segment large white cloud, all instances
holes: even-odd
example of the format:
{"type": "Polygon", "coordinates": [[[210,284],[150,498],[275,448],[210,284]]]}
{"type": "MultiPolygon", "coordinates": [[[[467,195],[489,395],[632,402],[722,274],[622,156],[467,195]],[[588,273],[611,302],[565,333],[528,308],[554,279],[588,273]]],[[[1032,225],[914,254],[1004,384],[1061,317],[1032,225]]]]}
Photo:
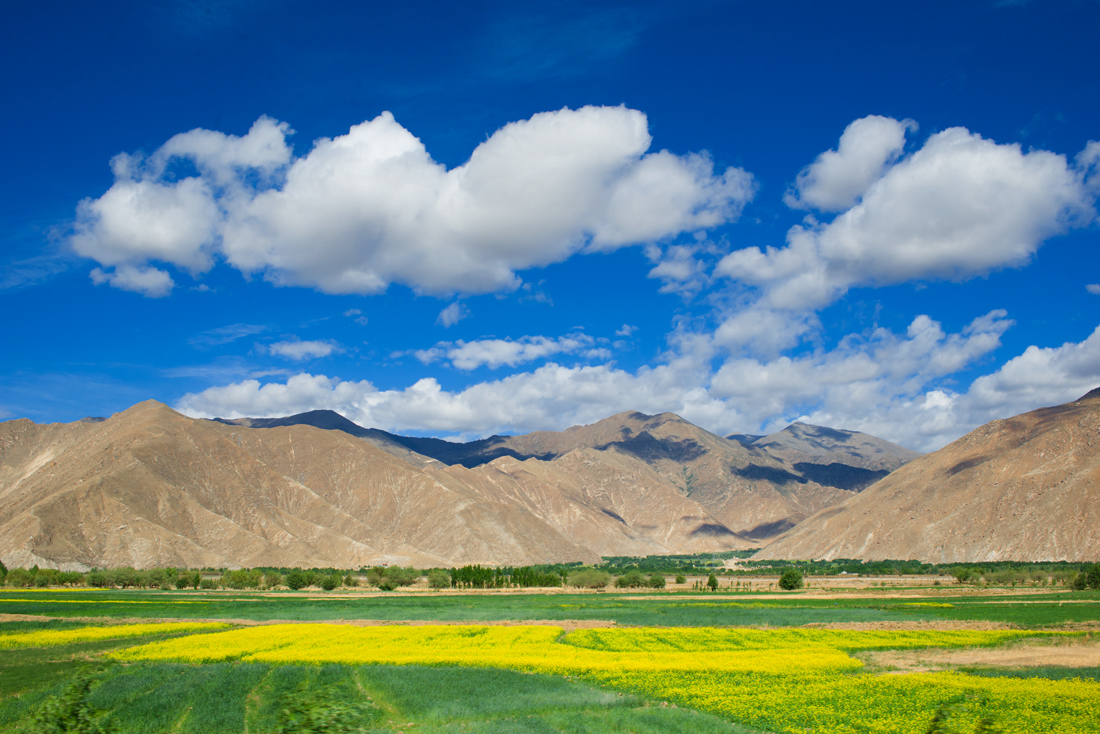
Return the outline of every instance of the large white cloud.
{"type": "Polygon", "coordinates": [[[1046,151],[1023,152],[1018,145],[999,145],[961,128],[952,128],[931,136],[920,150],[891,167],[865,191],[860,202],[827,224],[795,226],[789,233],[786,248],[748,248],[732,252],[719,263],[716,273],[765,290],[764,301],[780,309],[816,308],[832,302],[854,284],[885,285],[914,280],[935,279],[963,280],[1000,268],[1025,264],[1046,239],[1093,217],[1093,198],[1079,173],[1062,156],[1046,151]]]}
{"type": "Polygon", "coordinates": [[[117,181],[102,197],[81,202],[71,243],[76,252],[108,266],[144,266],[150,261],[166,262],[196,273],[210,269],[217,255],[245,273],[261,273],[276,284],[309,286],[328,293],[377,293],[396,281],[426,293],[481,293],[512,289],[520,283],[516,271],[559,262],[581,251],[604,251],[717,226],[735,219],[755,191],[752,176],[737,167],[716,173],[706,154],[647,153],[651,142],[644,113],[622,107],[589,107],[544,113],[505,126],[476,148],[466,163],[450,171],[433,160],[422,143],[387,113],[351,128],[347,135],[317,141],[307,155],[292,161],[286,141],[287,125],[262,117],[243,138],[201,129],[177,135],[146,159],[121,154],[113,163],[117,181]],[[198,174],[176,181],[170,174],[175,161],[190,162],[198,174]]]}

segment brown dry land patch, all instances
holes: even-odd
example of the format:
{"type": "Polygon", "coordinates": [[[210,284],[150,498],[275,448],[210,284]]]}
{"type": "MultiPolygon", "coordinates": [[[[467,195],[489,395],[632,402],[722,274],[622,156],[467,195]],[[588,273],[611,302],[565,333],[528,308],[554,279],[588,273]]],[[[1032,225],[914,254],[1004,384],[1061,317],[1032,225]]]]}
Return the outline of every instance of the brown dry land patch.
{"type": "Polygon", "coordinates": [[[1100,640],[1089,633],[1085,638],[1076,638],[1069,640],[1033,639],[1023,640],[999,648],[937,649],[893,651],[874,651],[858,653],[854,655],[870,668],[894,674],[936,671],[961,667],[995,667],[1014,668],[1054,666],[1075,668],[1100,667],[1100,640]]]}

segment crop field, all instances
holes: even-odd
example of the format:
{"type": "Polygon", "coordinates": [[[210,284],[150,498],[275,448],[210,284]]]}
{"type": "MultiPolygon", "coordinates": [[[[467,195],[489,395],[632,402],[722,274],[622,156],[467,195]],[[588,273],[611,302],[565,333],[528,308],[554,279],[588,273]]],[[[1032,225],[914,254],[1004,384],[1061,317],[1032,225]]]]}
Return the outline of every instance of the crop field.
{"type": "Polygon", "coordinates": [[[368,594],[353,592],[322,594],[298,594],[287,592],[170,592],[150,590],[0,590],[0,614],[48,616],[54,618],[197,619],[243,619],[259,621],[313,621],[352,620],[471,622],[546,620],[601,620],[629,626],[800,626],[805,624],[937,621],[1001,622],[1030,628],[1100,621],[1100,591],[980,594],[930,593],[928,589],[886,594],[819,596],[807,593],[771,594],[722,592],[704,595],[693,593],[615,594],[611,593],[481,594],[444,593],[368,594]]]}
{"type": "Polygon", "coordinates": [[[924,734],[937,719],[948,732],[1100,732],[1100,670],[1096,667],[1064,667],[1060,651],[1096,650],[1100,599],[1095,592],[950,595],[925,591],[822,598],[811,594],[496,594],[316,595],[89,590],[0,592],[0,731],[27,732],[31,717],[70,691],[75,675],[86,682],[84,703],[120,732],[284,732],[303,717],[343,717],[340,731],[501,732],[897,732],[924,734]],[[1018,649],[1048,649],[1043,667],[956,665],[932,669],[884,667],[875,656],[1014,655],[1018,649]]]}

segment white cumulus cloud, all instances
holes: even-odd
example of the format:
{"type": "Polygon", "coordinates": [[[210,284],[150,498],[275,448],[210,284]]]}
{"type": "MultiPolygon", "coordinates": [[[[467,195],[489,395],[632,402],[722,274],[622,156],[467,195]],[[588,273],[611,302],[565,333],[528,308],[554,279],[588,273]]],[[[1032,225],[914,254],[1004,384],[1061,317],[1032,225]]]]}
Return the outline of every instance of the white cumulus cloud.
{"type": "Polygon", "coordinates": [[[586,107],[542,113],[504,126],[475,149],[466,164],[450,170],[433,160],[422,143],[387,112],[351,128],[346,135],[318,140],[308,154],[291,161],[287,125],[262,117],[243,138],[201,129],[177,135],[146,159],[122,154],[112,162],[117,182],[101,197],[81,202],[70,243],[76,252],[107,267],[161,261],[196,273],[207,271],[219,257],[245,273],[259,273],[276,284],[312,287],[327,293],[376,293],[397,282],[427,294],[480,293],[514,289],[520,282],[517,271],[562,261],[580,252],[605,251],[717,226],[734,220],[755,191],[752,176],[737,167],[718,172],[705,154],[676,155],[666,151],[648,152],[651,141],[645,114],[622,107],[586,107]],[[174,161],[189,161],[199,173],[177,181],[170,175],[174,161]]]}

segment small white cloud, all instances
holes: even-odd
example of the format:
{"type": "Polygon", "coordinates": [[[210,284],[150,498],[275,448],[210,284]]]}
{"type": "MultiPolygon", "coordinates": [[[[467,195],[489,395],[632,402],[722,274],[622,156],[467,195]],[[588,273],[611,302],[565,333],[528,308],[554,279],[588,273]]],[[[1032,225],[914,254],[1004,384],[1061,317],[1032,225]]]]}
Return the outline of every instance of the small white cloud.
{"type": "Polygon", "coordinates": [[[615,332],[616,336],[627,338],[631,337],[635,333],[637,332],[638,328],[637,326],[627,324],[623,324],[623,326],[615,332]]]}
{"type": "Polygon", "coordinates": [[[610,357],[610,352],[603,348],[595,347],[596,339],[580,333],[557,338],[538,336],[526,336],[519,339],[486,339],[467,342],[462,340],[452,343],[441,343],[430,349],[416,352],[417,358],[425,364],[445,358],[457,369],[468,371],[484,366],[494,369],[503,366],[513,366],[549,357],[557,354],[583,352],[588,359],[605,359],[610,357]]]}
{"type": "Polygon", "coordinates": [[[343,313],[343,316],[351,318],[354,317],[355,323],[364,326],[368,324],[368,318],[362,314],[361,309],[349,309],[343,313]]]}
{"type": "Polygon", "coordinates": [[[297,361],[325,357],[340,350],[338,345],[327,341],[310,341],[291,340],[272,343],[264,348],[270,354],[297,361]]]}
{"type": "Polygon", "coordinates": [[[97,285],[108,284],[112,287],[127,291],[136,292],[150,298],[159,298],[169,295],[175,285],[174,281],[168,273],[154,267],[137,267],[129,265],[120,265],[112,272],[105,271],[100,268],[94,268],[90,273],[91,280],[97,285]]]}
{"type": "Polygon", "coordinates": [[[784,195],[785,204],[793,208],[812,208],[824,211],[842,211],[852,206],[874,181],[878,180],[887,166],[896,160],[903,150],[906,132],[918,129],[913,120],[900,121],[890,118],[873,115],[853,121],[843,132],[837,149],[822,153],[815,162],[799,173],[795,186],[784,195]]]}
{"type": "Polygon", "coordinates": [[[1085,286],[1089,293],[1095,295],[1100,295],[1100,284],[1089,284],[1085,286]]]}
{"type": "Polygon", "coordinates": [[[439,314],[437,318],[436,323],[448,328],[456,324],[460,321],[470,316],[470,311],[463,303],[455,301],[443,309],[439,314]]]}

